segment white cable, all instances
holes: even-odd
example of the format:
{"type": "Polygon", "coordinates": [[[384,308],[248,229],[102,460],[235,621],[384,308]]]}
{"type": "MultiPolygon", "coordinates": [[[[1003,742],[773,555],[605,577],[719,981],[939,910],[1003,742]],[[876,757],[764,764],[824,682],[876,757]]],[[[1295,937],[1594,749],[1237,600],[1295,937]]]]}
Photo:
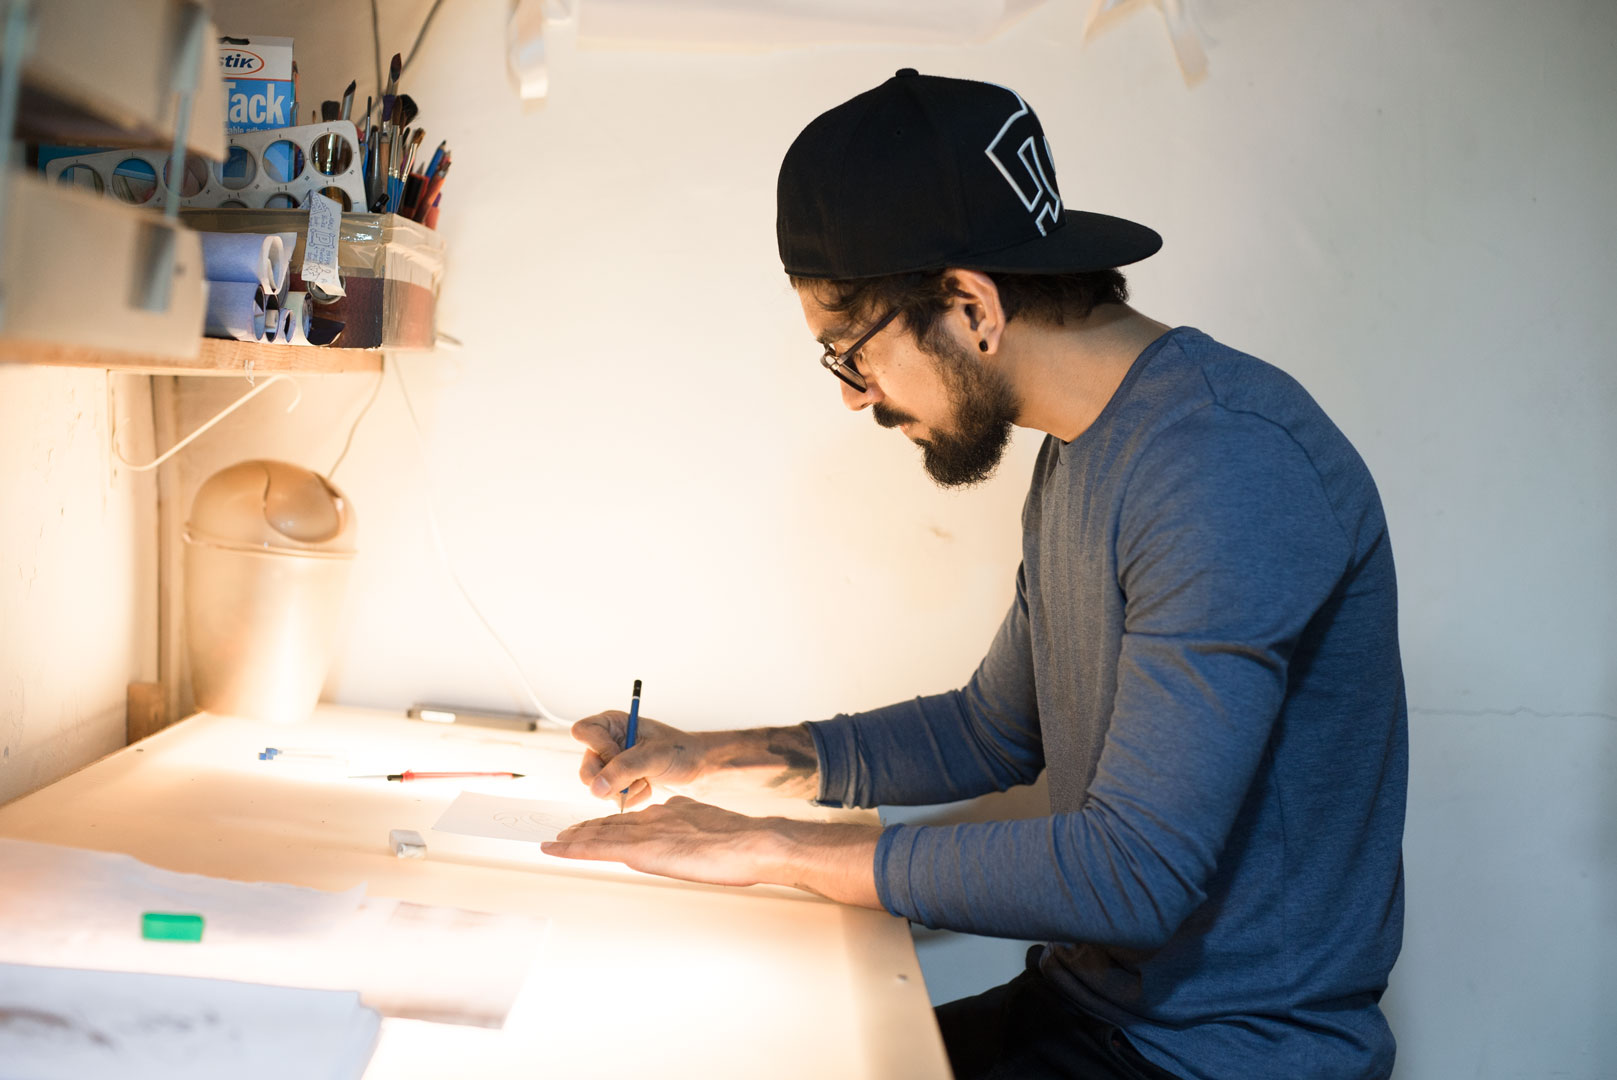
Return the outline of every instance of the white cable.
{"type": "Polygon", "coordinates": [[[539,697],[513,652],[484,615],[457,573],[449,556],[436,515],[432,493],[432,473],[428,448],[412,403],[397,359],[385,366],[392,368],[402,396],[427,479],[427,519],[431,536],[444,569],[470,609],[505,657],[540,719],[562,730],[570,730],[570,724],[547,709],[539,697]]]}
{"type": "Polygon", "coordinates": [[[106,389],[110,436],[113,453],[126,467],[136,472],[144,472],[157,468],[239,408],[277,382],[288,381],[293,383],[296,396],[286,410],[289,414],[301,401],[301,389],[290,376],[283,374],[273,375],[262,384],[249,391],[150,463],[137,465],[125,457],[119,444],[117,416],[112,390],[111,370],[106,371],[106,389]]]}

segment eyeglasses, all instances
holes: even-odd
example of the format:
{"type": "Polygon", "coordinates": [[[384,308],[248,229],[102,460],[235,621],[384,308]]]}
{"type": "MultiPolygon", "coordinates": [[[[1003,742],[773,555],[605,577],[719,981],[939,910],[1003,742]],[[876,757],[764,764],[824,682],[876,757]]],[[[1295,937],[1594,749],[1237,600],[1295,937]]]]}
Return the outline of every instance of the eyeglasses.
{"type": "Polygon", "coordinates": [[[820,363],[835,376],[860,393],[867,391],[866,379],[856,366],[859,351],[877,334],[900,314],[901,308],[893,308],[845,351],[839,355],[831,344],[826,343],[820,363]]]}

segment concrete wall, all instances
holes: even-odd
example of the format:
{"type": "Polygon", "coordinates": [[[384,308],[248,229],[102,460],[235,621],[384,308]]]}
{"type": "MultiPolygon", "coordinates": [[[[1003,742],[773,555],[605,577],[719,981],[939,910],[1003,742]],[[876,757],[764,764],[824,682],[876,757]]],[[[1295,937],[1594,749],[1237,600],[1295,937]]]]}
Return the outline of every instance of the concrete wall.
{"type": "MultiPolygon", "coordinates": [[[[792,722],[956,685],[968,676],[1011,596],[1020,505],[1035,439],[1022,437],[994,483],[950,495],[930,488],[904,440],[842,410],[777,267],[772,189],[781,153],[807,119],[904,67],[1013,84],[1041,112],[1069,205],[1137,217],[1163,232],[1166,249],[1131,273],[1139,308],[1164,320],[1195,325],[1295,373],[1359,446],[1382,486],[1399,563],[1412,720],[1407,946],[1385,1005],[1401,1042],[1400,1077],[1603,1077],[1617,1060],[1617,828],[1617,681],[1613,681],[1617,336],[1617,222],[1608,197],[1617,165],[1617,8],[1591,0],[1322,4],[1229,0],[1190,4],[1210,38],[1211,78],[1187,89],[1155,8],[1137,8],[1087,44],[1080,33],[1089,4],[1050,3],[982,46],[710,53],[579,48],[566,30],[551,35],[552,98],[521,105],[503,74],[505,0],[448,0],[403,87],[418,99],[429,140],[448,137],[456,153],[441,224],[451,252],[440,323],[465,349],[397,361],[338,478],[358,506],[362,544],[343,655],[327,689],[337,701],[399,707],[424,697],[519,709],[525,697],[443,573],[426,523],[436,507],[450,559],[553,709],[570,716],[623,704],[631,678],[644,678],[648,714],[692,727],[792,722]],[[423,455],[411,435],[395,375],[406,379],[426,435],[423,455]]],[[[215,463],[266,453],[329,468],[368,383],[312,381],[298,419],[256,412],[207,452],[215,463]]],[[[1015,945],[930,936],[921,943],[933,992],[943,998],[1002,979],[1020,963],[1015,945]]],[[[333,96],[370,61],[362,26],[298,42],[306,99],[333,96]]],[[[383,56],[408,47],[426,3],[384,5],[383,56]]],[[[209,383],[184,427],[228,396],[209,383]]]]}
{"type": "MultiPolygon", "coordinates": [[[[42,786],[125,744],[126,684],[156,677],[156,493],[150,474],[131,473],[111,456],[105,372],[0,364],[0,653],[0,804],[42,786]]],[[[124,453],[136,462],[151,460],[152,415],[149,382],[145,377],[114,377],[124,453]]]]}

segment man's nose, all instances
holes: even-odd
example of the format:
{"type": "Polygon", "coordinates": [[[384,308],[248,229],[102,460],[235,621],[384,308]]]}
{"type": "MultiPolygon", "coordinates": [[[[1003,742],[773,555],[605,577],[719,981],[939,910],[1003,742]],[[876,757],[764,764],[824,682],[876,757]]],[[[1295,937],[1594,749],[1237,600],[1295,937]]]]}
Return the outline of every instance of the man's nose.
{"type": "Polygon", "coordinates": [[[863,391],[859,391],[849,384],[839,380],[843,402],[848,409],[855,411],[860,411],[882,400],[883,396],[876,384],[867,378],[866,383],[867,388],[863,391]]]}

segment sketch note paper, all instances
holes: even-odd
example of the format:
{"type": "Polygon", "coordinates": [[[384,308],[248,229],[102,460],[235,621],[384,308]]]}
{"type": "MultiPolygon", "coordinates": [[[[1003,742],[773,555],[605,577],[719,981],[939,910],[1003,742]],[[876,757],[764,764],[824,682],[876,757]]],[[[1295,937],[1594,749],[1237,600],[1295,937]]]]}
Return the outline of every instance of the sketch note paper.
{"type": "Polygon", "coordinates": [[[212,1080],[272,1080],[292,1076],[314,1080],[360,1080],[377,1041],[381,1017],[350,991],[298,989],[182,976],[0,964],[0,1072],[9,1080],[212,1080]]]}
{"type": "Polygon", "coordinates": [[[451,1024],[501,1028],[539,958],[548,925],[547,919],[526,914],[492,913],[398,901],[371,900],[365,904],[350,928],[361,950],[350,970],[364,970],[363,1000],[384,1015],[451,1024]]]}
{"type": "Polygon", "coordinates": [[[432,827],[436,830],[466,835],[537,843],[554,839],[561,830],[582,821],[608,816],[616,812],[616,805],[608,801],[587,799],[573,801],[527,800],[468,792],[462,792],[432,827]]]}

